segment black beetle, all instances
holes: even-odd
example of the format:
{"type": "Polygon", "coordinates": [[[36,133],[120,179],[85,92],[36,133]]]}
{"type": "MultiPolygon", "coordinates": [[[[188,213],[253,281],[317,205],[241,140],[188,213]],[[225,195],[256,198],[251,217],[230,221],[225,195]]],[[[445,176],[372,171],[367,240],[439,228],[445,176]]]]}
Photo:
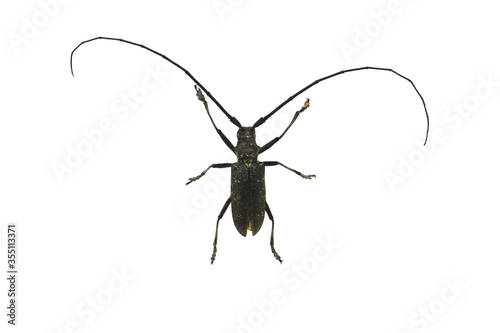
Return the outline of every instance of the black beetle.
{"type": "Polygon", "coordinates": [[[429,129],[429,118],[424,99],[411,80],[392,69],[368,66],[343,70],[316,80],[291,96],[268,114],[260,118],[252,127],[243,127],[237,119],[229,114],[211,94],[185,69],[164,55],[143,45],[118,38],[102,37],[97,37],[82,42],[72,51],[70,59],[71,74],[73,74],[72,60],[74,52],[83,44],[100,39],[118,41],[133,45],[138,46],[158,55],[182,70],[196,83],[195,88],[198,99],[202,102],[215,129],[223,141],[237,157],[237,163],[224,163],[212,164],[199,175],[189,179],[186,185],[201,178],[211,168],[231,168],[231,195],[227,200],[218,216],[211,260],[212,265],[216,257],[218,230],[219,222],[231,203],[234,224],[241,235],[246,237],[247,231],[251,231],[253,235],[257,234],[263,223],[265,212],[272,223],[272,227],[270,243],[272,252],[277,260],[283,262],[274,247],[274,218],[266,200],[265,183],[265,167],[280,165],[306,179],[311,179],[316,175],[305,175],[276,161],[258,162],[258,155],[272,147],[275,143],[279,141],[293,124],[300,114],[310,106],[308,98],[301,109],[296,112],[292,120],[282,134],[261,147],[257,145],[256,140],[255,129],[264,123],[280,109],[291,101],[297,96],[318,83],[341,74],[367,69],[386,71],[391,72],[410,82],[422,101],[426,116],[427,128],[424,146],[427,141],[429,129]],[[216,125],[211,116],[208,105],[203,92],[207,94],[210,98],[238,129],[237,136],[238,141],[236,147],[232,143],[216,125]]]}

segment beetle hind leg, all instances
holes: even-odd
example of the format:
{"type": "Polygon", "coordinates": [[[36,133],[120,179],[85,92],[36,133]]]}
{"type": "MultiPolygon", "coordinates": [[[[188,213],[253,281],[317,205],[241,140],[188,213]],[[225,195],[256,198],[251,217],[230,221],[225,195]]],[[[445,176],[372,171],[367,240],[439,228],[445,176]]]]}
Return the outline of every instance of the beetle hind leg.
{"type": "Polygon", "coordinates": [[[284,262],[276,251],[274,247],[274,218],[268,205],[266,201],[266,212],[268,216],[272,223],[272,229],[270,242],[271,250],[275,258],[281,263],[284,262]]]}
{"type": "Polygon", "coordinates": [[[213,252],[211,258],[211,263],[212,265],[216,257],[217,248],[218,230],[219,222],[220,220],[224,215],[231,201],[231,197],[230,196],[224,205],[219,215],[217,220],[215,238],[213,244],[213,252]]]}

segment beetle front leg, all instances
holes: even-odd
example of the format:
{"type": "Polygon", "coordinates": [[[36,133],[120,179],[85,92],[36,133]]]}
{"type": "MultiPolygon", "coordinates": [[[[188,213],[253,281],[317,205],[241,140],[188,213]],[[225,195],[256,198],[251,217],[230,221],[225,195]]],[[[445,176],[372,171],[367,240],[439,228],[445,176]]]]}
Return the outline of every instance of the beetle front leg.
{"type": "Polygon", "coordinates": [[[289,170],[295,173],[303,178],[308,179],[316,178],[316,176],[314,175],[305,175],[298,171],[288,167],[285,165],[279,162],[275,161],[270,161],[268,162],[264,162],[264,165],[267,166],[273,166],[280,165],[289,170]]]}
{"type": "MultiPolygon", "coordinates": [[[[201,89],[195,85],[195,89],[197,93],[197,97],[204,105],[208,115],[215,129],[223,141],[234,154],[235,147],[234,146],[220,129],[218,129],[210,113],[207,101],[206,100],[201,89]]],[[[228,114],[226,114],[230,120],[234,124],[241,128],[239,121],[235,118],[228,114]]],[[[226,113],[224,109],[223,111],[225,113],[226,113]]]]}
{"type": "Polygon", "coordinates": [[[194,181],[198,180],[199,179],[205,175],[207,171],[211,168],[224,168],[231,167],[232,164],[230,163],[221,163],[217,164],[212,164],[199,175],[195,177],[189,178],[189,181],[185,184],[188,185],[194,181]]]}
{"type": "MultiPolygon", "coordinates": [[[[270,148],[282,138],[288,130],[294,123],[300,114],[304,111],[310,106],[309,99],[307,97],[306,101],[303,106],[300,110],[296,112],[292,120],[288,126],[281,135],[275,138],[260,148],[260,153],[264,152],[270,148]]],[[[272,113],[267,116],[263,118],[261,118],[255,123],[253,127],[255,128],[259,126],[266,121],[269,116],[273,114],[272,113]]]]}

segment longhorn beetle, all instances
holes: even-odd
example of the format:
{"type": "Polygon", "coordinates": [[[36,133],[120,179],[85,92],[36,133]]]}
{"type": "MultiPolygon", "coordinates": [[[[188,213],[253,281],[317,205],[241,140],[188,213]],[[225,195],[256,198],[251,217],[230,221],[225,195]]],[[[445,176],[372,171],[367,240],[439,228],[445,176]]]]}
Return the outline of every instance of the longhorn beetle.
{"type": "Polygon", "coordinates": [[[103,37],[98,37],[81,42],[72,52],[70,59],[70,66],[73,77],[73,54],[81,45],[98,39],[118,41],[143,48],[161,57],[180,69],[195,82],[196,97],[203,103],[210,120],[216,131],[226,145],[237,157],[237,163],[220,163],[212,164],[198,176],[190,178],[186,185],[201,178],[210,168],[231,168],[231,195],[225,203],[217,219],[215,237],[213,244],[213,252],[211,258],[212,265],[216,257],[219,222],[231,203],[233,219],[236,228],[241,235],[246,237],[247,231],[251,231],[254,236],[258,233],[263,223],[265,212],[272,223],[272,228],[270,242],[271,250],[275,258],[281,263],[283,261],[274,248],[274,218],[266,200],[265,185],[265,168],[267,167],[279,165],[295,173],[303,178],[308,179],[315,177],[315,175],[305,175],[277,161],[270,161],[262,162],[258,160],[258,155],[266,151],[280,140],[294,123],[300,114],[310,106],[308,98],[301,109],[295,112],[293,119],[281,135],[273,139],[261,147],[257,146],[255,129],[264,123],[279,110],[300,94],[320,82],[342,74],[366,69],[384,71],[389,71],[410,82],[422,101],[427,121],[427,130],[424,145],[427,141],[429,130],[429,118],[424,99],[411,80],[392,69],[368,66],[343,70],[316,80],[292,95],[264,117],[259,118],[251,127],[243,127],[238,120],[227,112],[208,90],[184,68],[164,55],[145,46],[137,43],[117,38],[103,37]],[[238,129],[236,146],[234,146],[221,130],[217,127],[211,116],[208,105],[203,92],[207,95],[238,129]]]}

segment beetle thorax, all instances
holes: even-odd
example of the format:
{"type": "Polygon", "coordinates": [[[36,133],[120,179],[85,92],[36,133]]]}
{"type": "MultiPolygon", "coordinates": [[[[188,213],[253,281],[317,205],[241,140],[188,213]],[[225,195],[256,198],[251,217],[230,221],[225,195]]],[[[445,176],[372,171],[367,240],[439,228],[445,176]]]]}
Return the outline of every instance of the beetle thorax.
{"type": "Polygon", "coordinates": [[[241,127],[237,133],[237,137],[236,154],[238,158],[238,162],[243,163],[249,167],[253,162],[257,162],[257,157],[259,153],[260,148],[256,142],[255,128],[251,127],[241,127]]]}

